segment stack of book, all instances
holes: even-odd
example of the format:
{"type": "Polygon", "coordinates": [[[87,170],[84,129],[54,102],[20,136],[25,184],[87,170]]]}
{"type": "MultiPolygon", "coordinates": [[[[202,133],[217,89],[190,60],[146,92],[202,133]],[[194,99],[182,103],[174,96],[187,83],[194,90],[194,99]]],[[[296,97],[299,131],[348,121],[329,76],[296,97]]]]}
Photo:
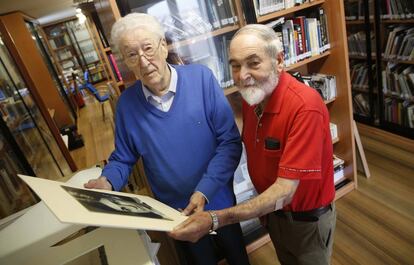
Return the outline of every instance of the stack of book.
{"type": "Polygon", "coordinates": [[[386,121],[410,128],[414,128],[414,104],[410,104],[404,101],[397,99],[388,97],[384,99],[384,117],[386,121]]]}
{"type": "MultiPolygon", "coordinates": [[[[370,71],[375,74],[375,64],[371,65],[371,70],[369,70],[368,66],[365,62],[361,63],[356,63],[353,60],[350,64],[350,74],[352,89],[360,91],[368,92],[368,80],[369,76],[368,72],[370,71]]],[[[375,75],[374,78],[375,80],[375,75]]]]}
{"type": "Polygon", "coordinates": [[[345,179],[344,172],[344,167],[345,161],[335,155],[333,155],[334,176],[334,184],[336,185],[341,182],[345,179]]]}
{"type": "MultiPolygon", "coordinates": [[[[365,17],[365,13],[364,4],[365,0],[345,0],[344,2],[344,6],[346,6],[345,13],[345,19],[348,20],[363,20],[365,17]]],[[[374,18],[374,0],[368,0],[369,8],[369,18],[372,19],[374,18]]]]}
{"type": "Polygon", "coordinates": [[[365,95],[361,93],[357,93],[353,95],[353,107],[354,113],[356,113],[363,116],[369,117],[370,115],[370,110],[369,101],[367,95],[365,95]]]}
{"type": "Polygon", "coordinates": [[[414,66],[410,65],[410,66],[400,64],[388,63],[386,67],[382,72],[382,78],[383,92],[385,97],[384,102],[384,112],[385,120],[405,126],[410,128],[414,128],[414,66]]]}
{"type": "Polygon", "coordinates": [[[381,17],[384,19],[407,19],[414,18],[414,4],[413,0],[382,0],[381,2],[380,0],[381,6],[381,17]]]}
{"type": "Polygon", "coordinates": [[[394,59],[407,61],[414,60],[414,28],[407,26],[396,26],[392,25],[388,28],[388,32],[389,32],[383,56],[386,59],[394,59]]]}
{"type": "Polygon", "coordinates": [[[330,48],[326,15],[323,8],[319,7],[315,12],[306,14],[308,16],[299,16],[292,19],[285,20],[283,17],[275,21],[266,24],[273,28],[278,35],[283,45],[285,66],[288,66],[309,57],[319,55],[330,48]]]}
{"type": "Polygon", "coordinates": [[[259,16],[285,9],[291,8],[298,5],[309,2],[311,2],[314,0],[254,0],[253,2],[257,18],[259,16]]]}
{"type": "Polygon", "coordinates": [[[384,95],[393,96],[397,97],[404,100],[411,101],[411,103],[414,103],[414,66],[412,65],[409,66],[400,64],[388,63],[386,67],[382,72],[382,79],[383,91],[384,95]]]}
{"type": "MultiPolygon", "coordinates": [[[[352,34],[348,35],[347,40],[348,38],[348,43],[349,55],[356,56],[363,56],[365,57],[367,55],[366,50],[366,35],[364,31],[359,31],[359,32],[352,34]]],[[[370,35],[371,37],[371,41],[370,39],[371,45],[371,55],[375,57],[376,49],[375,40],[375,36],[374,32],[371,31],[370,35]]]]}
{"type": "Polygon", "coordinates": [[[333,99],[336,98],[336,80],[335,76],[323,74],[317,73],[319,74],[315,74],[308,76],[302,76],[304,83],[313,88],[317,90],[320,95],[322,96],[323,100],[328,101],[333,99]]]}

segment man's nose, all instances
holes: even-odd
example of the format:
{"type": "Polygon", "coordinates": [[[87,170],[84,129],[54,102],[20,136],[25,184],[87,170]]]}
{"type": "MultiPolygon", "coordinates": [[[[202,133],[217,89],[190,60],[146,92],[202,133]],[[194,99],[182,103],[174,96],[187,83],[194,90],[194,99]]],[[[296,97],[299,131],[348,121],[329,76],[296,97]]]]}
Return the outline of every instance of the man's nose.
{"type": "Polygon", "coordinates": [[[246,80],[251,77],[250,73],[246,67],[241,67],[239,75],[239,77],[242,82],[246,80]]]}
{"type": "Polygon", "coordinates": [[[139,56],[138,61],[141,67],[145,67],[148,66],[149,62],[150,63],[149,61],[143,52],[142,51],[137,55],[139,56]]]}

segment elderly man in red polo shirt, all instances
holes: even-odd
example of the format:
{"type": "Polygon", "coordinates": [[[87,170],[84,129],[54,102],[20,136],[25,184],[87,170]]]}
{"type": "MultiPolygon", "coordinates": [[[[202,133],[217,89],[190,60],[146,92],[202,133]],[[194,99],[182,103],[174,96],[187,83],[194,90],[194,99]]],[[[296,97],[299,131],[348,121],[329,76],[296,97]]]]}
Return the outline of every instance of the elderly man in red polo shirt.
{"type": "Polygon", "coordinates": [[[332,161],[333,149],[329,126],[329,116],[326,106],[318,93],[313,89],[299,82],[289,74],[283,70],[283,56],[280,52],[280,42],[273,30],[263,25],[246,25],[235,34],[230,45],[230,62],[234,80],[238,86],[243,99],[243,117],[244,125],[242,134],[247,153],[248,170],[253,183],[259,194],[256,198],[231,208],[215,211],[196,213],[176,228],[170,235],[181,240],[197,241],[201,236],[220,227],[255,217],[263,217],[281,264],[329,264],[332,251],[333,237],[336,220],[336,211],[333,203],[335,192],[333,180],[333,165],[332,161]]]}

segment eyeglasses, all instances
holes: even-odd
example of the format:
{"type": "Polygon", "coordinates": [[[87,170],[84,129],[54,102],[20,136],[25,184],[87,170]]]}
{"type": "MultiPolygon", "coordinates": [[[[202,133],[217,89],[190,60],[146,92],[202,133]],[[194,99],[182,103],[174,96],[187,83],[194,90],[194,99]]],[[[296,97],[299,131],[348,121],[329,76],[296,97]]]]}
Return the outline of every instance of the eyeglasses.
{"type": "Polygon", "coordinates": [[[162,38],[158,41],[158,45],[154,45],[153,43],[147,44],[142,48],[142,53],[138,50],[133,52],[131,52],[125,56],[125,61],[128,65],[133,66],[137,65],[139,61],[141,56],[145,57],[148,61],[154,58],[160,46],[160,44],[162,40],[162,38]]]}

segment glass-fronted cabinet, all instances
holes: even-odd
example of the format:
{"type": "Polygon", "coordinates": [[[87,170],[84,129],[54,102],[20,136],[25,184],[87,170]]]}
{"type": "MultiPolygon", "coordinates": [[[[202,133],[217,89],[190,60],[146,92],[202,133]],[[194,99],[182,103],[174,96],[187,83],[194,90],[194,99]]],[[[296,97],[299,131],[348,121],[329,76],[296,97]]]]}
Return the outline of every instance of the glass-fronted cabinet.
{"type": "Polygon", "coordinates": [[[0,220],[19,211],[32,205],[38,201],[33,194],[17,175],[18,174],[33,175],[33,171],[24,156],[18,148],[16,143],[13,138],[9,133],[7,126],[1,118],[0,121],[0,220]]]}
{"type": "Polygon", "coordinates": [[[72,71],[75,71],[79,76],[83,76],[83,72],[88,71],[89,73],[90,82],[97,83],[107,79],[102,61],[99,57],[98,53],[90,33],[87,27],[86,23],[81,23],[76,19],[44,27],[47,39],[56,59],[56,64],[60,69],[64,77],[68,80],[70,80],[72,71]]]}
{"type": "Polygon", "coordinates": [[[69,112],[72,117],[72,119],[76,121],[77,117],[77,107],[75,102],[69,97],[64,85],[62,76],[59,77],[59,71],[56,67],[56,64],[54,63],[54,59],[50,52],[46,43],[47,42],[41,33],[41,28],[36,24],[32,22],[26,21],[26,26],[32,36],[33,40],[35,40],[36,46],[39,52],[42,57],[52,79],[59,94],[66,106],[69,112]]]}
{"type": "Polygon", "coordinates": [[[33,97],[8,51],[2,40],[2,36],[0,34],[0,101],[1,119],[16,142],[36,176],[49,179],[55,179],[71,173],[69,166],[59,149],[33,97]]]}

